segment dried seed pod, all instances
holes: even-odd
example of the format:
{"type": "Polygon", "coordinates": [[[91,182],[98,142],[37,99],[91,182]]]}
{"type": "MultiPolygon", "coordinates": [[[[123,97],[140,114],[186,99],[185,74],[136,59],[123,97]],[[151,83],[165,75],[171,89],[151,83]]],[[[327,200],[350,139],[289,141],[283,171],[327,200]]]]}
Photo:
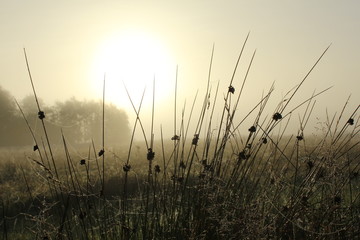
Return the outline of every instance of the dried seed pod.
{"type": "Polygon", "coordinates": [[[45,118],[45,113],[43,111],[39,111],[38,114],[38,118],[42,120],[43,119],[45,118]]]}
{"type": "Polygon", "coordinates": [[[154,159],[155,154],[156,153],[152,151],[152,148],[149,148],[148,151],[147,156],[147,160],[151,161],[152,160],[154,159]]]}
{"type": "Polygon", "coordinates": [[[198,143],[199,138],[199,134],[195,134],[193,139],[192,140],[192,145],[197,145],[198,143]]]}
{"type": "Polygon", "coordinates": [[[230,85],[228,88],[228,92],[232,93],[233,95],[235,91],[235,88],[234,87],[230,85]]]}
{"type": "Polygon", "coordinates": [[[354,120],[355,119],[351,118],[346,122],[350,125],[353,125],[354,124],[354,120]]]}
{"type": "Polygon", "coordinates": [[[154,169],[156,173],[160,173],[161,170],[159,165],[155,165],[154,169]]]}
{"type": "Polygon", "coordinates": [[[98,155],[99,157],[103,155],[105,151],[103,149],[99,151],[98,155]]]}
{"type": "Polygon", "coordinates": [[[255,126],[251,126],[248,130],[249,131],[252,133],[256,131],[256,127],[255,126]]]}
{"type": "Polygon", "coordinates": [[[177,140],[175,141],[180,140],[180,137],[178,135],[174,135],[171,139],[172,140],[177,140]]]}
{"type": "Polygon", "coordinates": [[[126,163],[123,167],[123,171],[127,172],[130,171],[131,167],[131,165],[127,164],[126,163]]]}
{"type": "Polygon", "coordinates": [[[245,155],[245,151],[241,151],[238,155],[238,159],[239,161],[242,160],[246,160],[247,158],[246,153],[245,155]]]}
{"type": "Polygon", "coordinates": [[[181,168],[185,169],[186,167],[185,163],[182,161],[180,163],[180,168],[181,168]]]}
{"type": "Polygon", "coordinates": [[[278,112],[276,112],[273,116],[273,120],[277,121],[281,119],[282,119],[282,115],[278,112]]]}

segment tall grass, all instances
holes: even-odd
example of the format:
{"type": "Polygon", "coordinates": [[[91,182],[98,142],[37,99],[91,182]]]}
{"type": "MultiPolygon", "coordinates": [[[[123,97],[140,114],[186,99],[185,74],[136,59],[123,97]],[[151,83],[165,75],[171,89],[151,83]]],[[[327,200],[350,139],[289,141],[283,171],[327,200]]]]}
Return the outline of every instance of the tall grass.
{"type": "MultiPolygon", "coordinates": [[[[24,119],[35,142],[34,153],[26,152],[24,157],[28,160],[20,163],[5,161],[1,167],[2,172],[13,171],[12,175],[1,175],[2,195],[1,231],[3,239],[192,239],[353,239],[360,234],[360,208],[359,169],[360,163],[358,106],[348,117],[345,113],[349,98],[339,114],[329,117],[318,137],[305,134],[308,123],[314,112],[316,97],[329,89],[318,92],[291,109],[289,104],[307,78],[322,58],[328,49],[326,48],[299,84],[287,94],[268,116],[268,102],[274,91],[273,85],[253,107],[240,121],[235,121],[242,95],[246,88],[246,81],[249,75],[256,51],[252,55],[239,90],[233,80],[248,39],[248,34],[244,42],[223,100],[219,124],[215,129],[215,107],[218,103],[219,83],[214,92],[210,84],[214,47],[212,51],[206,89],[200,104],[200,112],[192,112],[198,101],[196,96],[186,118],[186,105],[178,117],[177,76],[174,91],[174,123],[173,136],[163,136],[162,126],[160,140],[154,140],[155,79],[153,89],[153,100],[150,136],[146,135],[141,116],[142,98],[138,107],[134,105],[129,92],[128,96],[136,117],[130,142],[126,154],[108,150],[104,140],[105,121],[102,122],[102,148],[98,150],[93,142],[83,157],[70,151],[66,137],[62,133],[63,151],[54,154],[46,134],[45,113],[40,109],[25,50],[26,62],[46,141],[41,146],[24,114],[24,119]],[[285,135],[292,116],[304,105],[305,111],[298,115],[299,127],[297,135],[285,135]],[[134,135],[139,125],[144,137],[144,145],[135,147],[134,135]],[[251,118],[252,123],[246,133],[239,129],[251,118]],[[190,123],[195,123],[196,128],[189,138],[190,123]],[[23,194],[10,194],[14,189],[23,189],[23,194]],[[98,162],[101,156],[102,164],[98,162]]],[[[106,98],[104,81],[103,105],[106,98]]],[[[103,106],[102,115],[106,114],[103,106]]]]}

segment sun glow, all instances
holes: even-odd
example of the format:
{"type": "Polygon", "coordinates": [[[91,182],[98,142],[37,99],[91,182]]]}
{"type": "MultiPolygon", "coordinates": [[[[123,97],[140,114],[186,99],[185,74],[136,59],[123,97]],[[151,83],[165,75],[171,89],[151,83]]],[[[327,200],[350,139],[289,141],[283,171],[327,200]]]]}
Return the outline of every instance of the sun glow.
{"type": "Polygon", "coordinates": [[[155,78],[155,92],[156,100],[159,101],[166,99],[174,85],[175,73],[175,65],[169,52],[163,43],[151,35],[144,32],[132,30],[129,30],[114,34],[106,39],[100,46],[95,55],[92,71],[92,78],[96,77],[93,86],[98,93],[102,93],[101,92],[104,75],[106,80],[106,98],[117,105],[126,108],[130,108],[131,104],[126,93],[125,86],[135,104],[138,105],[146,87],[145,98],[142,104],[146,105],[153,102],[149,100],[152,94],[153,81],[155,78]]]}

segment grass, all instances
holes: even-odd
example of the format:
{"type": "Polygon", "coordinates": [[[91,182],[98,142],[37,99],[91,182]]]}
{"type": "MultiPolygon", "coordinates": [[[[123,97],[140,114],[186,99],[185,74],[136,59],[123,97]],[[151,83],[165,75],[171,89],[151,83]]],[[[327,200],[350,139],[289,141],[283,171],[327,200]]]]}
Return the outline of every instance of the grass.
{"type": "MultiPolygon", "coordinates": [[[[130,143],[126,148],[111,150],[101,138],[102,147],[98,150],[94,143],[86,149],[71,151],[66,136],[62,135],[63,148],[54,150],[46,135],[46,123],[38,101],[27,58],[27,65],[43,129],[45,140],[35,138],[31,126],[27,125],[36,145],[33,152],[26,149],[14,153],[8,149],[3,151],[0,165],[1,207],[1,232],[3,239],[221,239],[352,239],[360,234],[360,211],[359,166],[360,152],[358,107],[349,115],[345,114],[349,98],[339,115],[329,116],[322,129],[312,135],[306,135],[307,124],[313,113],[316,97],[327,90],[320,91],[291,109],[289,104],[307,78],[326,52],[327,48],[296,87],[290,91],[279,104],[266,116],[267,103],[274,91],[273,85],[257,103],[253,103],[253,108],[241,121],[235,121],[238,107],[255,54],[254,52],[239,90],[234,86],[233,79],[247,41],[247,36],[238,59],[224,99],[218,126],[214,122],[215,107],[218,103],[219,84],[212,97],[210,83],[213,53],[211,58],[207,85],[203,100],[195,99],[187,117],[183,108],[180,117],[177,111],[177,89],[175,85],[174,114],[174,136],[163,136],[163,132],[158,140],[154,140],[154,103],[152,113],[151,134],[147,136],[143,127],[141,115],[141,104],[133,107],[136,118],[130,143]],[[299,117],[298,135],[285,135],[292,115],[301,108],[305,110],[299,117]],[[144,136],[144,142],[133,142],[134,132],[140,128],[144,136]],[[245,132],[240,129],[249,119],[252,123],[245,132]],[[200,103],[201,111],[194,112],[194,106],[200,103]],[[189,126],[192,122],[196,127],[191,134],[189,126]]],[[[103,120],[102,131],[106,128],[103,120]]],[[[155,82],[153,93],[155,99],[155,82]]]]}

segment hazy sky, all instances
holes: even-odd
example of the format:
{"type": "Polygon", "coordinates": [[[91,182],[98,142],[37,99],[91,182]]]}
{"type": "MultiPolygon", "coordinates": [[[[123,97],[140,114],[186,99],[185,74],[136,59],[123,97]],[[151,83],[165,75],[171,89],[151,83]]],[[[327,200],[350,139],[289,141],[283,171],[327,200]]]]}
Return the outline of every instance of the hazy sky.
{"type": "Polygon", "coordinates": [[[295,100],[295,104],[310,96],[314,90],[318,91],[334,85],[330,91],[319,97],[314,117],[323,115],[327,106],[331,114],[339,111],[351,93],[349,113],[360,103],[359,85],[360,77],[360,0],[346,1],[327,0],[307,1],[199,1],[133,1],[111,0],[96,1],[90,0],[76,1],[14,0],[0,2],[0,84],[19,99],[32,93],[22,50],[26,48],[35,85],[41,98],[48,104],[74,96],[80,99],[101,98],[103,77],[106,70],[107,92],[107,101],[111,101],[128,110],[130,117],[134,115],[124,92],[123,81],[129,88],[130,94],[138,101],[147,81],[146,100],[143,113],[148,116],[151,111],[151,86],[155,74],[156,84],[157,123],[169,123],[169,130],[172,126],[173,87],[175,80],[176,65],[178,64],[179,110],[186,99],[188,110],[198,88],[199,97],[203,98],[212,46],[215,42],[215,52],[211,81],[213,88],[221,81],[220,99],[226,90],[238,55],[246,35],[250,30],[250,35],[243,59],[240,63],[240,69],[234,81],[238,89],[253,51],[257,50],[245,90],[242,108],[246,113],[275,80],[274,102],[278,102],[285,93],[299,82],[328,45],[332,44],[329,50],[305,83],[295,100]]]}

